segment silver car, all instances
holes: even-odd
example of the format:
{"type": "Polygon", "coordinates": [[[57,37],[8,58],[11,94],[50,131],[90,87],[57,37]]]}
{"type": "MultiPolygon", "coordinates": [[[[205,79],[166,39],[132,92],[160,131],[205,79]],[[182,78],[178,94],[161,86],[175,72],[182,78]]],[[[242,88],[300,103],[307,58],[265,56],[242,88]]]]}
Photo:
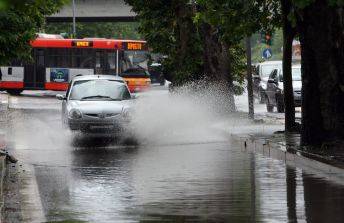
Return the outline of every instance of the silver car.
{"type": "Polygon", "coordinates": [[[57,99],[62,100],[62,119],[63,125],[68,127],[72,130],[87,133],[120,133],[124,131],[129,123],[129,114],[132,103],[131,101],[132,97],[127,86],[121,77],[117,77],[108,75],[87,75],[75,77],[70,83],[66,95],[56,95],[57,99]]]}

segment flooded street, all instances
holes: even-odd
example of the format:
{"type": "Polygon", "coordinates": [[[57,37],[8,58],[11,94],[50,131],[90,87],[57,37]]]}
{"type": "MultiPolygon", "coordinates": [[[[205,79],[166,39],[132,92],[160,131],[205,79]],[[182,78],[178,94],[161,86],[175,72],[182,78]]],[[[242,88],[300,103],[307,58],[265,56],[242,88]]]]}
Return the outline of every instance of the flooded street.
{"type": "MultiPolygon", "coordinates": [[[[29,207],[22,207],[26,212],[41,217],[40,221],[55,222],[63,221],[80,222],[344,222],[344,186],[327,180],[305,170],[292,166],[288,166],[282,161],[276,160],[242,150],[239,145],[232,143],[227,135],[218,134],[211,129],[199,129],[209,125],[197,125],[191,135],[189,130],[173,129],[168,141],[164,140],[161,128],[150,128],[158,132],[149,132],[150,139],[136,144],[123,144],[112,138],[73,135],[61,127],[59,101],[52,97],[36,97],[22,96],[12,98],[11,127],[8,133],[10,137],[10,152],[19,160],[18,171],[29,173],[32,179],[22,179],[24,188],[31,185],[36,194],[26,195],[29,207]],[[32,100],[30,106],[21,102],[26,98],[32,100]]],[[[174,128],[169,123],[162,121],[163,128],[174,128]]],[[[156,126],[160,122],[155,121],[151,126],[156,126]]],[[[167,120],[171,116],[163,115],[167,120]]],[[[142,125],[142,131],[147,132],[142,125]]]]}

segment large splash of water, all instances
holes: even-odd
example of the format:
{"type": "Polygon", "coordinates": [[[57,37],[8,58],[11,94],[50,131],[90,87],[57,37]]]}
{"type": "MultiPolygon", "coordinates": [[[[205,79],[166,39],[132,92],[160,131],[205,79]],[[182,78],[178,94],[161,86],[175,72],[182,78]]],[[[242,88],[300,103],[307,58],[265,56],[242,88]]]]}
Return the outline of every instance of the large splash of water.
{"type": "Polygon", "coordinates": [[[132,125],[134,133],[139,140],[151,144],[165,144],[204,143],[224,141],[228,139],[224,135],[219,133],[214,127],[214,125],[220,123],[222,119],[228,118],[225,114],[229,114],[229,103],[228,94],[217,86],[198,82],[176,89],[171,94],[166,90],[154,90],[141,96],[136,103],[133,115],[132,125]]]}

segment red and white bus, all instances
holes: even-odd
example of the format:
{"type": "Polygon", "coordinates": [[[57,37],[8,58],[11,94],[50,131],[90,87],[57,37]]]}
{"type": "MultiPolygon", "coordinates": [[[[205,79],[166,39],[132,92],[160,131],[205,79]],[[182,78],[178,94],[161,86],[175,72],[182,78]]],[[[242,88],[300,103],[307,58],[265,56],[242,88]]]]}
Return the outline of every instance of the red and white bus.
{"type": "Polygon", "coordinates": [[[58,35],[39,35],[36,39],[31,42],[33,63],[24,63],[20,61],[14,61],[9,65],[0,67],[0,90],[5,90],[11,94],[19,94],[24,90],[51,90],[62,91],[66,90],[69,82],[75,75],[103,74],[116,75],[125,74],[124,79],[126,80],[131,91],[139,91],[149,88],[150,80],[148,72],[141,72],[147,70],[147,66],[148,60],[146,42],[134,40],[123,40],[96,38],[74,39],[64,39],[58,35]]]}

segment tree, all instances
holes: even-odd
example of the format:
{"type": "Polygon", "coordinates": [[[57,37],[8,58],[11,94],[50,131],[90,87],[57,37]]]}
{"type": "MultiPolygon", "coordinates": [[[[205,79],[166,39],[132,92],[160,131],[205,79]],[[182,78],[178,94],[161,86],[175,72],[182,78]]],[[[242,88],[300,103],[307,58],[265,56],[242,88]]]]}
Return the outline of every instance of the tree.
{"type": "Polygon", "coordinates": [[[291,0],[281,0],[282,17],[283,37],[283,81],[284,93],[285,115],[285,131],[290,132],[295,131],[296,128],[295,117],[294,94],[292,82],[292,68],[291,70],[292,62],[292,44],[296,34],[296,30],[294,26],[293,28],[292,22],[288,17],[292,10],[292,4],[291,0]]]}
{"type": "Polygon", "coordinates": [[[343,1],[339,0],[314,0],[310,1],[306,0],[294,0],[293,5],[295,12],[295,20],[300,38],[302,53],[302,120],[301,143],[304,145],[318,145],[335,140],[344,140],[344,39],[344,12],[343,1]]]}
{"type": "MultiPolygon", "coordinates": [[[[76,25],[77,34],[77,38],[93,37],[104,38],[127,39],[140,39],[142,38],[138,31],[138,22],[121,22],[115,23],[111,22],[93,23],[88,23],[90,22],[85,23],[77,22],[76,25]]],[[[44,27],[44,32],[53,34],[66,33],[70,35],[72,34],[72,23],[47,23],[44,27]]]]}
{"type": "Polygon", "coordinates": [[[126,0],[137,14],[140,22],[140,30],[151,47],[157,52],[167,55],[164,65],[171,74],[171,79],[174,83],[181,84],[187,81],[202,78],[207,78],[207,80],[221,84],[224,88],[224,92],[228,93],[230,104],[234,106],[234,101],[233,94],[234,90],[233,81],[238,80],[242,81],[244,77],[242,70],[239,75],[238,70],[244,68],[237,61],[243,62],[244,61],[236,58],[244,56],[244,52],[240,46],[243,38],[248,34],[250,34],[259,29],[261,23],[270,24],[272,20],[269,13],[276,9],[274,1],[264,0],[260,0],[258,5],[255,0],[247,0],[243,1],[239,0],[230,1],[226,0],[202,0],[192,1],[188,0],[150,1],[126,0]]]}
{"type": "MultiPolygon", "coordinates": [[[[232,72],[233,66],[231,62],[231,57],[229,49],[240,43],[246,36],[250,36],[255,32],[261,29],[271,29],[275,24],[275,16],[270,15],[277,15],[276,10],[278,10],[278,5],[274,1],[258,0],[197,0],[198,8],[199,9],[195,20],[202,25],[202,36],[204,40],[204,68],[207,74],[219,81],[226,84],[229,93],[233,91],[234,72],[232,72]]],[[[233,93],[228,97],[233,101],[233,93]]]]}
{"type": "Polygon", "coordinates": [[[26,60],[30,59],[30,51],[31,49],[29,41],[35,38],[35,34],[40,30],[45,21],[45,16],[55,12],[67,1],[65,0],[2,0],[0,6],[0,63],[3,64],[15,59],[22,59],[26,60]]]}
{"type": "Polygon", "coordinates": [[[193,21],[194,11],[188,0],[174,0],[164,1],[154,0],[150,1],[132,0],[126,0],[127,3],[131,5],[133,10],[138,15],[138,19],[140,23],[139,27],[139,31],[147,42],[154,52],[163,54],[167,57],[162,61],[165,75],[168,80],[172,81],[174,85],[180,85],[188,81],[200,79],[203,73],[202,70],[203,63],[202,59],[203,49],[201,40],[196,26],[193,21]]]}

